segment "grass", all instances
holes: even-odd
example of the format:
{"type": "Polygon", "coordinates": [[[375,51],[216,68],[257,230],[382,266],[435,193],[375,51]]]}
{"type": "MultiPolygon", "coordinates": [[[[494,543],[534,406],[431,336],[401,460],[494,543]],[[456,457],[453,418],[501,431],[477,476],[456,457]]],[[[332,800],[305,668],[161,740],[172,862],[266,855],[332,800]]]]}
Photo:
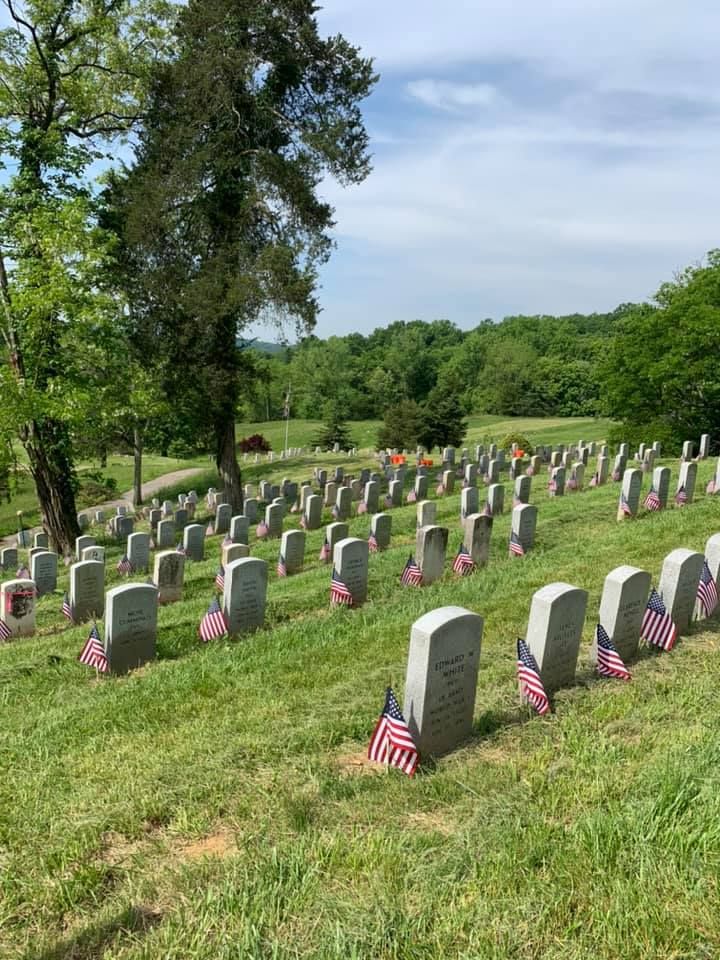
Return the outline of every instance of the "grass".
{"type": "MultiPolygon", "coordinates": [[[[236,960],[240,958],[543,960],[714,958],[720,953],[718,870],[720,863],[719,637],[717,620],[696,625],[670,655],[640,655],[630,684],[595,680],[587,658],[604,576],[615,566],[629,562],[659,575],[663,557],[677,545],[699,549],[720,527],[720,500],[699,495],[694,505],[616,524],[617,484],[548,501],[544,474],[534,479],[531,501],[540,505],[536,549],[524,559],[507,558],[508,514],[495,520],[490,567],[463,581],[447,577],[423,590],[402,590],[398,576],[414,540],[414,507],[393,510],[393,547],[371,559],[369,601],[361,610],[328,610],[329,568],[317,561],[323,532],[308,533],[306,571],[283,581],[274,576],[278,542],[254,544],[251,553],[271,562],[266,628],[242,640],[200,646],[196,627],[211,597],[221,537],[208,539],[206,561],[187,566],[185,600],[159,611],[158,661],[124,678],[96,680],[76,659],[88,627],[67,627],[59,612],[66,571],[56,594],[39,600],[37,637],[0,647],[0,864],[0,955],[11,960],[236,960]],[[402,695],[410,627],[426,611],[447,604],[466,606],[485,618],[473,737],[466,745],[409,779],[369,768],[361,761],[388,682],[402,695]],[[576,686],[558,694],[551,718],[531,718],[517,705],[513,644],[524,631],[532,592],[555,579],[587,588],[590,597],[576,686]]],[[[439,522],[450,527],[450,554],[459,544],[459,494],[438,501],[439,522]]],[[[248,468],[247,474],[305,479],[312,461],[248,468]]],[[[108,545],[108,587],[117,584],[118,546],[108,545]]],[[[350,523],[352,535],[367,536],[369,520],[359,517],[350,523]]],[[[697,486],[702,492],[713,466],[704,462],[697,486]]]]}

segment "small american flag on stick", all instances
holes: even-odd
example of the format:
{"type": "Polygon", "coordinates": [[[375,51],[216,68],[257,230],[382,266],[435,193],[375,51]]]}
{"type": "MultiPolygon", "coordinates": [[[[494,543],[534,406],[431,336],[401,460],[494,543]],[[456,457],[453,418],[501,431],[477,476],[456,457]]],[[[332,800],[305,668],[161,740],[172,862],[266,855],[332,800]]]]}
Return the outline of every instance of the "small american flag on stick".
{"type": "Polygon", "coordinates": [[[109,671],[109,665],[105,651],[101,642],[96,623],[93,625],[87,640],[78,658],[80,662],[87,666],[94,667],[96,671],[105,673],[109,671]]]}
{"type": "Polygon", "coordinates": [[[408,559],[401,575],[401,583],[405,586],[413,586],[418,587],[422,585],[422,571],[411,554],[408,559]]]}
{"type": "Polygon", "coordinates": [[[205,642],[222,637],[227,633],[227,621],[217,599],[213,598],[206,613],[202,619],[199,626],[199,635],[201,640],[205,642]]]}
{"type": "Polygon", "coordinates": [[[417,495],[415,491],[416,490],[412,490],[407,493],[406,501],[408,504],[417,503],[417,495]]]}
{"type": "Polygon", "coordinates": [[[124,575],[128,575],[132,573],[134,568],[127,555],[128,554],[124,554],[117,564],[116,569],[119,574],[124,575]]]}
{"type": "Polygon", "coordinates": [[[206,528],[205,533],[205,537],[211,537],[215,535],[215,529],[213,523],[209,522],[206,528]]]}
{"type": "Polygon", "coordinates": [[[408,727],[392,689],[388,686],[384,706],[374,730],[368,748],[368,758],[373,761],[397,768],[412,777],[418,765],[419,756],[408,727]]]}
{"type": "Polygon", "coordinates": [[[287,577],[287,566],[284,554],[280,552],[277,563],[276,571],[279,578],[287,577]]]}
{"type": "Polygon", "coordinates": [[[256,539],[266,539],[269,533],[269,528],[267,524],[263,521],[262,521],[256,525],[256,539]]]}
{"type": "Polygon", "coordinates": [[[521,696],[535,709],[538,714],[543,715],[549,711],[550,704],[542,682],[538,665],[527,644],[522,638],[517,639],[517,673],[521,696]]]}
{"type": "Polygon", "coordinates": [[[518,535],[515,531],[512,530],[509,542],[509,555],[513,556],[525,556],[525,551],[522,542],[518,535]]]}
{"type": "Polygon", "coordinates": [[[370,553],[377,553],[379,550],[379,545],[375,534],[371,531],[368,538],[368,545],[370,553]]]}
{"type": "Polygon", "coordinates": [[[319,554],[319,561],[327,563],[331,560],[331,553],[330,544],[326,535],[324,541],[319,554]]]}
{"type": "Polygon", "coordinates": [[[352,594],[346,584],[340,577],[335,568],[333,567],[331,579],[330,600],[331,605],[353,606],[353,601],[352,594]]]}
{"type": "Polygon", "coordinates": [[[631,680],[631,675],[618,653],[610,637],[600,623],[596,625],[596,639],[597,657],[596,666],[598,674],[604,677],[631,680]]]}
{"type": "Polygon", "coordinates": [[[62,614],[66,619],[72,623],[73,621],[72,611],[68,593],[65,591],[62,604],[62,614]]]}
{"type": "Polygon", "coordinates": [[[661,502],[657,492],[652,485],[644,503],[646,509],[649,511],[659,511],[661,508],[661,502]]]}
{"type": "Polygon", "coordinates": [[[674,647],[677,637],[677,629],[670,615],[667,611],[661,596],[653,587],[648,600],[641,627],[641,637],[646,640],[649,645],[668,651],[674,647]]]}
{"type": "Polygon", "coordinates": [[[222,592],[224,589],[224,581],[225,573],[224,566],[220,563],[215,579],[215,584],[218,590],[222,592]]]}
{"type": "Polygon", "coordinates": [[[624,516],[632,517],[633,513],[629,503],[623,492],[621,492],[619,503],[619,512],[624,516]]]}
{"type": "Polygon", "coordinates": [[[718,593],[716,583],[708,564],[707,559],[704,559],[703,566],[697,590],[697,605],[700,615],[706,618],[711,617],[718,604],[718,593]]]}
{"type": "Polygon", "coordinates": [[[686,490],[682,484],[677,491],[675,495],[675,503],[679,506],[683,506],[688,503],[688,498],[686,490]]]}
{"type": "Polygon", "coordinates": [[[613,470],[611,474],[611,479],[615,482],[619,482],[621,479],[621,474],[619,470],[613,470]]]}
{"type": "Polygon", "coordinates": [[[492,510],[488,501],[486,501],[480,514],[481,516],[486,517],[492,518],[493,516],[492,510]]]}
{"type": "Polygon", "coordinates": [[[593,488],[599,486],[599,476],[598,472],[595,472],[590,480],[588,485],[593,488]]]}
{"type": "Polygon", "coordinates": [[[30,579],[30,571],[26,566],[22,565],[18,569],[16,573],[16,579],[30,579]]]}
{"type": "Polygon", "coordinates": [[[472,574],[475,569],[475,564],[470,553],[462,542],[461,542],[453,563],[453,572],[460,576],[466,576],[472,574]]]}
{"type": "Polygon", "coordinates": [[[356,513],[358,515],[362,515],[367,513],[368,509],[366,501],[362,500],[358,502],[356,513]]]}
{"type": "Polygon", "coordinates": [[[438,497],[443,496],[445,492],[445,488],[443,483],[442,482],[437,485],[436,490],[436,494],[438,497]]]}

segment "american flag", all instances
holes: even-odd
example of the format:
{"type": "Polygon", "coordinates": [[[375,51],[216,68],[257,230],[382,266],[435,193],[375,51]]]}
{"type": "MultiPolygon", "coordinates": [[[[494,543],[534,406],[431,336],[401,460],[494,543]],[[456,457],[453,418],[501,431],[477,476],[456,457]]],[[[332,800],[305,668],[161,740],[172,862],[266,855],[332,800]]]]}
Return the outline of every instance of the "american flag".
{"type": "Polygon", "coordinates": [[[595,472],[589,482],[589,487],[597,487],[599,484],[599,473],[595,472]]]}
{"type": "Polygon", "coordinates": [[[0,619],[0,642],[5,642],[11,637],[12,633],[8,625],[4,621],[0,619]]]}
{"type": "Polygon", "coordinates": [[[330,600],[331,605],[336,605],[353,606],[353,601],[352,594],[346,584],[340,577],[333,566],[331,579],[330,600]]]}
{"type": "Polygon", "coordinates": [[[417,503],[417,495],[415,491],[416,490],[412,490],[407,494],[406,501],[408,504],[417,503]]]}
{"type": "Polygon", "coordinates": [[[688,497],[684,485],[681,485],[677,491],[675,497],[675,503],[679,506],[685,505],[688,501],[688,497]]]}
{"type": "Polygon", "coordinates": [[[105,673],[109,671],[109,665],[105,651],[101,642],[97,627],[94,623],[86,642],[78,658],[80,662],[87,666],[94,667],[97,671],[105,673]]]}
{"type": "Polygon", "coordinates": [[[218,590],[222,592],[224,589],[224,584],[225,572],[224,567],[221,563],[216,574],[215,580],[215,584],[218,590]]]}
{"type": "Polygon", "coordinates": [[[228,625],[224,614],[220,607],[217,599],[213,598],[206,613],[202,619],[199,626],[199,635],[201,640],[205,642],[222,637],[227,633],[228,625]]]}
{"type": "Polygon", "coordinates": [[[287,577],[287,567],[285,558],[282,552],[280,552],[279,555],[276,568],[277,574],[279,578],[287,577]]]}
{"type": "Polygon", "coordinates": [[[269,528],[267,524],[263,521],[262,521],[256,525],[256,539],[266,539],[269,533],[269,528]]]}
{"type": "Polygon", "coordinates": [[[549,478],[548,484],[548,491],[551,496],[556,494],[558,488],[558,484],[556,479],[554,475],[549,478]]]}
{"type": "Polygon", "coordinates": [[[453,572],[461,576],[466,576],[472,574],[475,569],[475,564],[470,553],[462,542],[461,543],[453,563],[453,572]]]}
{"type": "Polygon", "coordinates": [[[646,499],[644,505],[647,510],[652,511],[659,511],[661,508],[661,504],[659,496],[652,485],[646,499]]]}
{"type": "Polygon", "coordinates": [[[155,541],[153,537],[150,537],[148,545],[150,550],[153,551],[156,549],[156,545],[155,541]]]}
{"type": "Polygon", "coordinates": [[[72,623],[73,621],[72,611],[68,593],[65,591],[62,604],[62,615],[72,623]]]}
{"type": "Polygon", "coordinates": [[[340,512],[338,507],[336,504],[332,506],[331,510],[331,514],[333,518],[337,520],[339,516],[340,512]]]}
{"type": "Polygon", "coordinates": [[[233,541],[229,533],[226,534],[221,544],[222,548],[228,547],[233,545],[233,541]]]}
{"type": "Polygon", "coordinates": [[[677,629],[665,606],[660,594],[653,587],[651,591],[641,625],[641,637],[651,645],[669,651],[674,647],[677,637],[677,629]]]}
{"type": "Polygon", "coordinates": [[[596,665],[597,671],[601,676],[626,680],[630,680],[631,676],[616,649],[610,637],[600,623],[596,625],[596,637],[597,659],[596,665]]]}
{"type": "Polygon", "coordinates": [[[31,575],[29,570],[26,566],[22,565],[23,566],[19,567],[16,573],[16,579],[30,579],[31,575]]]}
{"type": "Polygon", "coordinates": [[[631,517],[633,516],[632,510],[628,501],[623,492],[621,492],[619,504],[619,508],[623,515],[631,517]]]}
{"type": "Polygon", "coordinates": [[[619,482],[621,478],[621,472],[618,470],[613,470],[611,476],[612,481],[617,482],[619,482]]]}
{"type": "Polygon", "coordinates": [[[697,589],[697,600],[698,606],[702,614],[706,617],[710,617],[715,610],[718,604],[718,594],[715,580],[710,570],[707,560],[704,558],[703,567],[697,589]]]}
{"type": "Polygon", "coordinates": [[[526,476],[533,477],[535,472],[533,467],[532,466],[528,466],[525,471],[526,476]]]}
{"type": "Polygon", "coordinates": [[[712,495],[716,493],[717,487],[715,479],[711,479],[708,483],[706,487],[706,494],[712,495]]]}
{"type": "Polygon", "coordinates": [[[408,727],[392,689],[388,686],[384,706],[374,730],[368,748],[368,758],[372,761],[395,767],[412,777],[417,767],[419,756],[408,727]]]}
{"type": "Polygon", "coordinates": [[[327,535],[325,538],[319,554],[319,560],[322,562],[329,562],[331,558],[331,552],[329,540],[328,540],[327,535]]]}
{"type": "Polygon", "coordinates": [[[296,502],[291,505],[290,509],[290,513],[294,513],[298,512],[299,508],[299,504],[296,502]]]}
{"type": "Polygon", "coordinates": [[[214,536],[215,530],[213,523],[209,522],[206,528],[205,532],[205,536],[208,537],[214,536]]]}
{"type": "Polygon", "coordinates": [[[133,572],[133,566],[129,560],[127,554],[124,554],[117,564],[116,568],[117,572],[123,575],[128,575],[133,572]]]}
{"type": "Polygon", "coordinates": [[[303,529],[307,529],[307,520],[305,516],[306,515],[302,515],[300,520],[299,522],[299,526],[303,529]]]}
{"type": "Polygon", "coordinates": [[[481,516],[486,517],[493,517],[492,510],[488,501],[486,501],[480,514],[481,516]]]}
{"type": "Polygon", "coordinates": [[[524,556],[525,552],[522,542],[515,531],[511,531],[511,534],[509,542],[509,555],[524,556]]]}
{"type": "Polygon", "coordinates": [[[371,553],[376,553],[379,551],[379,547],[377,539],[374,533],[371,531],[369,535],[368,541],[369,551],[371,553]]]}
{"type": "Polygon", "coordinates": [[[574,472],[573,472],[568,479],[566,483],[566,489],[571,490],[578,490],[578,484],[576,476],[574,472]]]}
{"type": "Polygon", "coordinates": [[[401,576],[401,583],[405,586],[414,586],[418,587],[422,585],[422,571],[411,554],[407,561],[401,576]]]}
{"type": "Polygon", "coordinates": [[[176,552],[182,555],[182,556],[186,556],[187,552],[184,546],[181,542],[178,542],[176,549],[176,552]]]}
{"type": "Polygon", "coordinates": [[[358,502],[356,511],[357,515],[362,515],[367,513],[368,509],[367,503],[364,499],[358,502]]]}
{"type": "Polygon", "coordinates": [[[524,639],[518,638],[517,645],[517,672],[520,691],[523,698],[535,709],[538,714],[543,715],[549,711],[550,704],[541,679],[537,663],[524,639]]]}
{"type": "Polygon", "coordinates": [[[445,488],[443,483],[439,483],[436,488],[436,495],[439,496],[443,496],[445,492],[445,488]]]}

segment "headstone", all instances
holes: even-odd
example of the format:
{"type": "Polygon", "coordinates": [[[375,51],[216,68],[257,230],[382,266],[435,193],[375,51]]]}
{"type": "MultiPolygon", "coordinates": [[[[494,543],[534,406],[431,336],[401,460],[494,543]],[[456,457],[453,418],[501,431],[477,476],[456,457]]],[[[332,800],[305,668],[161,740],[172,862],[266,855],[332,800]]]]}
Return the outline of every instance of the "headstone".
{"type": "Polygon", "coordinates": [[[43,551],[33,555],[31,559],[30,566],[31,578],[36,585],[38,597],[56,590],[57,582],[58,554],[48,551],[43,551]]]}
{"type": "Polygon", "coordinates": [[[379,488],[379,482],[370,480],[365,485],[364,496],[364,500],[367,506],[368,513],[373,514],[378,512],[379,488]]]}
{"type": "Polygon", "coordinates": [[[388,490],[391,501],[393,507],[397,507],[402,506],[402,482],[398,480],[393,480],[389,482],[388,490]]]}
{"type": "Polygon", "coordinates": [[[562,456],[559,451],[552,451],[550,461],[550,467],[555,468],[561,466],[562,460],[562,456]]]}
{"type": "Polygon", "coordinates": [[[187,524],[189,517],[189,511],[185,508],[180,508],[175,511],[174,517],[177,528],[181,528],[187,524]]]}
{"type": "Polygon", "coordinates": [[[661,454],[662,447],[660,441],[656,441],[652,443],[652,448],[655,454],[656,458],[660,458],[661,454]]]}
{"type": "Polygon", "coordinates": [[[148,513],[148,518],[152,532],[156,532],[159,523],[162,519],[162,511],[156,508],[152,508],[148,513]]]}
{"type": "Polygon", "coordinates": [[[77,623],[81,623],[91,619],[101,619],[105,608],[105,571],[104,562],[88,560],[73,564],[70,568],[70,584],[69,597],[73,620],[77,623]]]}
{"type": "Polygon", "coordinates": [[[335,503],[337,492],[337,484],[334,482],[327,482],[324,487],[324,493],[323,506],[328,507],[332,507],[335,503]]]}
{"type": "Polygon", "coordinates": [[[237,515],[231,518],[229,534],[233,543],[249,544],[249,519],[244,515],[237,515]]]}
{"type": "Polygon", "coordinates": [[[248,544],[239,543],[221,544],[221,561],[224,567],[235,560],[247,557],[251,554],[248,544]]]}
{"type": "Polygon", "coordinates": [[[16,570],[18,565],[18,551],[16,547],[5,547],[0,550],[0,564],[3,570],[16,570]]]}
{"type": "Polygon", "coordinates": [[[660,501],[661,510],[665,508],[667,504],[671,474],[670,467],[656,467],[653,472],[652,484],[657,494],[660,501]]]}
{"type": "Polygon", "coordinates": [[[105,511],[100,509],[94,512],[94,520],[95,524],[101,524],[105,522],[105,511]]]}
{"type": "Polygon", "coordinates": [[[683,443],[682,452],[682,461],[691,461],[693,457],[694,447],[693,441],[689,440],[683,443]]]}
{"type": "Polygon", "coordinates": [[[422,579],[423,585],[428,585],[443,576],[448,539],[448,529],[440,526],[428,526],[418,529],[416,537],[416,561],[422,572],[422,579]]]}
{"type": "Polygon", "coordinates": [[[262,480],[259,485],[259,497],[261,502],[268,503],[272,498],[271,484],[266,480],[262,480]]]}
{"type": "Polygon", "coordinates": [[[439,756],[451,750],[470,736],[472,730],[483,625],[482,617],[461,607],[446,606],[427,613],[413,624],[408,659],[403,710],[412,736],[422,757],[439,756]]]}
{"type": "Polygon", "coordinates": [[[515,481],[514,486],[514,499],[519,502],[525,504],[529,503],[529,498],[531,490],[531,486],[532,482],[531,477],[525,476],[518,476],[515,481]]]}
{"type": "Polygon", "coordinates": [[[613,468],[613,475],[620,479],[624,473],[626,468],[626,459],[619,453],[615,458],[613,468]]]}
{"type": "MultiPolygon", "coordinates": [[[[638,511],[642,481],[642,471],[635,468],[625,469],[622,484],[622,496],[627,503],[632,516],[635,517],[638,511]]],[[[622,521],[627,516],[621,506],[618,506],[617,519],[622,521]]]]}
{"type": "Polygon", "coordinates": [[[598,457],[597,464],[598,485],[605,485],[607,482],[609,470],[609,460],[607,456],[602,455],[598,457]]]}
{"type": "Polygon", "coordinates": [[[470,515],[478,512],[479,498],[479,492],[477,486],[465,487],[461,492],[461,510],[460,517],[461,521],[470,515]]]}
{"type": "Polygon", "coordinates": [[[128,545],[127,556],[135,572],[147,572],[149,568],[150,554],[149,534],[142,532],[138,532],[132,534],[128,539],[128,545]]]}
{"type": "Polygon", "coordinates": [[[368,584],[368,570],[369,548],[366,540],[349,537],[338,542],[335,546],[333,552],[333,564],[336,571],[351,593],[353,606],[359,606],[367,600],[368,584]]]}
{"type": "Polygon", "coordinates": [[[190,524],[183,530],[183,546],[187,557],[191,560],[196,562],[200,562],[204,560],[205,533],[205,528],[200,524],[190,524]]]}
{"type": "Polygon", "coordinates": [[[541,456],[537,455],[533,455],[530,459],[530,467],[532,470],[534,475],[538,475],[540,473],[542,465],[542,460],[541,456]]]}
{"type": "Polygon", "coordinates": [[[44,532],[38,532],[34,534],[33,543],[33,547],[37,548],[46,549],[48,548],[49,544],[48,534],[44,532]]]}
{"type": "Polygon", "coordinates": [[[429,479],[427,475],[416,475],[414,485],[415,496],[418,501],[423,499],[427,496],[429,479]]]}
{"type": "Polygon", "coordinates": [[[629,444],[626,442],[622,442],[619,446],[618,451],[618,455],[622,457],[625,463],[627,462],[629,455],[629,444]]]}
{"type": "Polygon", "coordinates": [[[337,492],[335,507],[335,515],[339,521],[344,521],[350,518],[352,504],[352,493],[350,487],[340,487],[337,492]]]}
{"type": "Polygon", "coordinates": [[[577,461],[573,466],[573,473],[575,480],[577,490],[582,490],[584,485],[585,464],[581,461],[577,461]]]}
{"type": "Polygon", "coordinates": [[[679,547],[669,553],[664,560],[659,583],[659,590],[666,608],[674,622],[680,635],[686,632],[691,620],[695,606],[698,585],[703,566],[703,554],[679,547]]]}
{"type": "Polygon", "coordinates": [[[682,485],[685,489],[687,497],[687,503],[690,504],[693,502],[697,475],[697,463],[684,461],[680,465],[680,469],[678,485],[678,490],[682,485]]]}
{"type": "Polygon", "coordinates": [[[416,528],[434,525],[436,520],[437,507],[435,501],[429,501],[425,500],[417,503],[416,508],[416,528]]]}
{"type": "Polygon", "coordinates": [[[83,550],[87,547],[96,545],[96,540],[94,537],[87,535],[81,535],[75,539],[75,556],[77,560],[80,560],[83,550]]]}
{"type": "Polygon", "coordinates": [[[157,529],[156,543],[158,548],[165,548],[175,546],[176,536],[175,524],[173,519],[165,519],[158,522],[157,529]]]}
{"type": "Polygon", "coordinates": [[[390,546],[392,527],[392,516],[387,513],[380,513],[373,516],[371,520],[371,530],[374,535],[380,550],[385,549],[390,546]]]}
{"type": "Polygon", "coordinates": [[[166,604],[178,601],[182,599],[184,580],[185,556],[176,550],[169,550],[156,553],[154,560],[153,580],[158,590],[158,599],[161,604],[166,604]]]}
{"type": "Polygon", "coordinates": [[[551,469],[551,481],[554,485],[555,489],[552,492],[553,496],[557,497],[564,496],[565,488],[566,471],[562,465],[551,469]]]}
{"type": "Polygon", "coordinates": [[[264,624],[268,574],[268,564],[264,560],[249,557],[231,562],[225,569],[223,600],[223,609],[228,622],[228,633],[234,636],[257,629],[264,624]]]}
{"type": "Polygon", "coordinates": [[[525,552],[529,552],[534,546],[535,533],[536,528],[538,511],[536,506],[524,503],[513,508],[511,522],[512,530],[516,535],[520,541],[525,552]]]}
{"type": "Polygon", "coordinates": [[[487,474],[490,485],[498,482],[500,473],[500,463],[496,458],[489,461],[487,474]]]}
{"type": "Polygon", "coordinates": [[[306,498],[304,518],[307,530],[319,529],[322,522],[322,498],[318,495],[313,494],[306,498]]]}
{"type": "Polygon", "coordinates": [[[80,561],[86,561],[91,560],[100,562],[104,564],[105,560],[105,548],[100,546],[90,546],[83,549],[81,554],[80,561]]]}
{"type": "Polygon", "coordinates": [[[710,453],[710,434],[702,434],[700,440],[699,459],[703,460],[708,458],[710,453]]]}
{"type": "Polygon", "coordinates": [[[446,494],[452,494],[454,490],[455,474],[453,470],[447,470],[443,472],[442,479],[442,483],[446,494]]]}
{"type": "Polygon", "coordinates": [[[326,537],[330,550],[330,556],[332,556],[334,550],[335,544],[349,536],[349,531],[348,524],[344,522],[334,522],[326,525],[326,537]]]}
{"type": "MultiPolygon", "coordinates": [[[[603,591],[600,603],[599,622],[608,634],[622,660],[626,663],[637,655],[641,624],[646,606],[651,584],[651,574],[633,566],[623,565],[612,570],[605,579],[603,591]]],[[[594,664],[597,659],[596,639],[592,640],[591,659],[594,664]]]]}
{"type": "Polygon", "coordinates": [[[304,563],[306,535],[304,530],[288,530],[283,533],[281,539],[280,552],[284,559],[286,570],[288,575],[298,574],[302,571],[304,563]]]}
{"type": "Polygon", "coordinates": [[[549,697],[557,690],[574,683],[581,636],[584,624],[588,595],[586,591],[558,581],[542,588],[533,595],[526,636],[528,645],[538,665],[543,685],[549,697]]]}
{"type": "Polygon", "coordinates": [[[112,674],[124,674],[156,658],[158,591],[154,585],[133,583],[116,587],[108,591],[106,601],[105,634],[105,649],[112,674]]]}
{"type": "Polygon", "coordinates": [[[705,548],[705,556],[711,573],[715,581],[716,587],[720,596],[720,534],[714,534],[707,540],[705,548]]]}
{"type": "Polygon", "coordinates": [[[249,524],[254,524],[257,522],[258,514],[258,500],[255,498],[250,498],[245,500],[243,508],[244,510],[244,515],[247,517],[249,524]]]}
{"type": "Polygon", "coordinates": [[[655,452],[650,448],[646,448],[643,458],[641,468],[644,473],[652,473],[655,461],[655,452]]]}
{"type": "Polygon", "coordinates": [[[282,535],[283,525],[283,508],[278,504],[270,504],[265,511],[265,522],[268,528],[268,537],[274,539],[278,538],[282,535]]]}
{"type": "Polygon", "coordinates": [[[465,468],[464,475],[464,479],[466,486],[473,487],[477,485],[477,466],[470,462],[465,468]]]}
{"type": "Polygon", "coordinates": [[[32,579],[14,579],[0,584],[0,617],[10,631],[10,639],[18,637],[32,636],[35,631],[35,619],[36,585],[32,579]]]}
{"type": "Polygon", "coordinates": [[[350,484],[351,497],[353,502],[357,502],[361,499],[362,493],[362,485],[359,479],[353,479],[350,484]]]}
{"type": "Polygon", "coordinates": [[[463,522],[463,543],[466,549],[471,555],[473,560],[478,568],[487,565],[489,559],[490,543],[494,518],[477,513],[466,518],[463,522]]]}
{"type": "MultiPolygon", "coordinates": [[[[164,517],[172,517],[174,514],[174,506],[173,502],[169,500],[164,500],[162,506],[162,513],[164,517]]],[[[208,491],[208,496],[209,498],[214,495],[212,495],[208,491]]]]}
{"type": "Polygon", "coordinates": [[[118,541],[124,543],[133,532],[134,530],[134,521],[132,517],[124,516],[117,516],[114,521],[115,534],[118,541]]]}
{"type": "Polygon", "coordinates": [[[494,516],[502,514],[504,509],[504,486],[501,484],[491,484],[488,489],[487,494],[487,501],[494,516]]]}
{"type": "Polygon", "coordinates": [[[88,529],[89,525],[89,520],[86,514],[79,514],[77,518],[79,527],[82,531],[88,529]]]}

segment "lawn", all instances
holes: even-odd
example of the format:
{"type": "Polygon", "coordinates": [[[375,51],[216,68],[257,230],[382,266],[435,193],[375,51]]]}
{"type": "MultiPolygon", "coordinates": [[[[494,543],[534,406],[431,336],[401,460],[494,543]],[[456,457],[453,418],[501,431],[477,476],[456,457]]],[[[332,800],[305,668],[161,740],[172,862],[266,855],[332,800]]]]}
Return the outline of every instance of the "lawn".
{"type": "MultiPolygon", "coordinates": [[[[402,589],[398,577],[414,541],[414,507],[393,510],[393,547],[370,560],[370,600],[361,610],[328,610],[329,568],[317,561],[323,531],[308,533],[306,571],[285,581],[276,579],[277,542],[253,544],[252,554],[270,561],[267,626],[244,640],[200,645],[197,625],[212,596],[221,538],[208,539],[206,562],[188,565],[184,601],[159,611],[158,661],[125,678],[97,680],[76,661],[88,627],[69,627],[59,614],[65,571],[57,594],[39,600],[38,636],[0,647],[3,712],[0,790],[0,954],[13,960],[235,960],[239,958],[544,959],[712,958],[720,953],[720,789],[717,697],[720,669],[717,621],[697,625],[670,655],[640,655],[630,684],[594,679],[587,655],[604,576],[619,563],[636,564],[658,576],[663,557],[677,545],[699,549],[720,528],[720,502],[701,493],[713,466],[701,463],[697,504],[616,524],[617,484],[548,501],[544,476],[535,478],[531,501],[540,505],[536,550],[522,560],[507,557],[509,515],[495,520],[490,567],[463,581],[447,576],[427,589],[402,589]],[[460,749],[408,778],[364,765],[363,755],[388,681],[402,699],[410,625],[428,610],[448,604],[464,605],[485,618],[473,738],[460,749]],[[532,593],[555,579],[589,589],[590,599],[576,686],[559,694],[551,718],[534,718],[518,705],[514,669],[515,638],[524,632],[532,593]]],[[[439,500],[439,521],[450,528],[449,554],[457,550],[459,494],[439,500]]],[[[306,477],[310,464],[265,466],[262,475],[306,477]]],[[[109,547],[108,587],[121,581],[114,571],[120,548],[109,547]]],[[[367,537],[367,517],[351,520],[351,534],[367,537]]]]}

